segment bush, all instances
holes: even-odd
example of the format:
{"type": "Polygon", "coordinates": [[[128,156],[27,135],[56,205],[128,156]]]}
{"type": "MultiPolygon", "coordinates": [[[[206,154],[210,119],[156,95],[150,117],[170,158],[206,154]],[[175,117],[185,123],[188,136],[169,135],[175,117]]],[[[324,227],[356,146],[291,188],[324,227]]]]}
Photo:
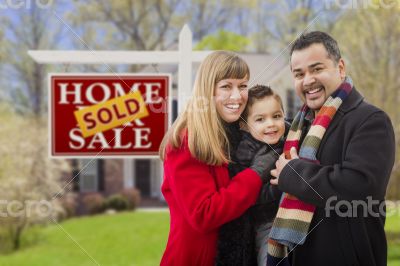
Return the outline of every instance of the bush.
{"type": "Polygon", "coordinates": [[[140,191],[135,188],[126,188],[121,191],[121,195],[128,201],[128,208],[129,210],[133,210],[137,208],[139,206],[140,202],[140,191]]]}
{"type": "Polygon", "coordinates": [[[83,201],[83,203],[85,207],[89,214],[95,214],[103,212],[105,209],[105,200],[103,196],[99,193],[94,193],[92,194],[91,194],[84,196],[83,201]]]}
{"type": "MultiPolygon", "coordinates": [[[[3,228],[0,228],[0,244],[1,242],[0,249],[0,255],[10,253],[12,250],[12,242],[10,234],[3,228]]],[[[0,225],[4,226],[3,224],[0,225]]]]}
{"type": "Polygon", "coordinates": [[[67,193],[67,194],[62,196],[60,200],[61,205],[64,211],[64,213],[61,218],[62,220],[65,219],[70,218],[76,215],[76,211],[78,206],[77,195],[74,193],[67,193]]]}
{"type": "Polygon", "coordinates": [[[123,210],[127,210],[129,206],[129,202],[128,201],[125,197],[120,194],[115,194],[106,199],[105,203],[106,209],[113,209],[119,211],[123,210]]]}

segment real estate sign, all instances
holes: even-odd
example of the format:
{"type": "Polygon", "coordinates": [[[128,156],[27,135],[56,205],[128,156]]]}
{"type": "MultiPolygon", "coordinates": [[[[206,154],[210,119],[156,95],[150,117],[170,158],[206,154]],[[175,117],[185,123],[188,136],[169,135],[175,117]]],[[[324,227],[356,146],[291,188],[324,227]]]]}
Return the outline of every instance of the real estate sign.
{"type": "Polygon", "coordinates": [[[167,74],[138,75],[134,74],[82,74],[78,73],[58,74],[49,74],[49,111],[50,155],[57,157],[129,157],[136,156],[145,157],[157,156],[160,144],[170,122],[170,100],[171,76],[167,74]]]}

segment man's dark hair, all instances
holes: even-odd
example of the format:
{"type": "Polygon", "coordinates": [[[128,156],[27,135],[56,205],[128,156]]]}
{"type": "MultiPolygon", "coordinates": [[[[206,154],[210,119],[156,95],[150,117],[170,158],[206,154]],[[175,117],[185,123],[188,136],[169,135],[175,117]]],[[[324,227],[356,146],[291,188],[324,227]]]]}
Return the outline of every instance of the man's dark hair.
{"type": "Polygon", "coordinates": [[[325,48],[328,53],[328,57],[332,59],[337,64],[341,58],[341,54],[337,43],[335,39],[334,39],[328,34],[324,32],[318,31],[315,31],[303,34],[292,44],[290,52],[290,59],[294,51],[298,50],[302,50],[309,47],[313,44],[322,44],[325,48]]]}
{"type": "Polygon", "coordinates": [[[267,97],[273,97],[280,105],[282,109],[283,110],[284,110],[282,101],[279,95],[274,92],[269,86],[261,85],[255,85],[248,90],[248,100],[245,108],[241,116],[246,122],[248,117],[250,108],[257,100],[261,100],[267,97]]]}

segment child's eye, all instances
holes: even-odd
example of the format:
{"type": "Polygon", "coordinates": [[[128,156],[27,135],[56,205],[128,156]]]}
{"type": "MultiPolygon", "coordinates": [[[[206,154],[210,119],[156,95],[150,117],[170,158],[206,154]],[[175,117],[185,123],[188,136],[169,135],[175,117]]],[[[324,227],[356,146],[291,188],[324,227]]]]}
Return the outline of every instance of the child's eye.
{"type": "Polygon", "coordinates": [[[283,117],[282,116],[281,114],[275,114],[274,117],[275,119],[279,119],[283,117]]]}
{"type": "Polygon", "coordinates": [[[262,118],[258,118],[257,117],[256,122],[261,122],[265,120],[262,118]]]}

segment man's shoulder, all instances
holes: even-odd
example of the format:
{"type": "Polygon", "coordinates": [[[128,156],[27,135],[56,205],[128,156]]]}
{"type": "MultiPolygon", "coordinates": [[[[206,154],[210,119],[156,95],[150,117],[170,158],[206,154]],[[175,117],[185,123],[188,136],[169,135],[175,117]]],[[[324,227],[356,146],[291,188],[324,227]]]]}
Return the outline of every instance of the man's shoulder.
{"type": "Polygon", "coordinates": [[[384,112],[383,110],[373,104],[369,102],[365,98],[359,90],[355,88],[353,88],[353,90],[350,95],[349,94],[348,101],[343,102],[343,108],[340,108],[344,113],[348,113],[354,115],[356,114],[362,116],[367,116],[380,112],[384,112]]]}
{"type": "Polygon", "coordinates": [[[386,112],[380,108],[364,99],[357,105],[357,107],[351,110],[345,114],[345,118],[348,118],[345,120],[349,120],[357,123],[358,124],[362,124],[366,121],[371,119],[372,117],[379,120],[384,119],[390,121],[390,119],[386,112]]]}
{"type": "Polygon", "coordinates": [[[355,108],[355,112],[356,111],[359,113],[364,115],[365,116],[369,116],[373,114],[378,113],[386,114],[385,111],[373,104],[369,102],[365,99],[363,99],[363,100],[357,108],[355,108]]]}

